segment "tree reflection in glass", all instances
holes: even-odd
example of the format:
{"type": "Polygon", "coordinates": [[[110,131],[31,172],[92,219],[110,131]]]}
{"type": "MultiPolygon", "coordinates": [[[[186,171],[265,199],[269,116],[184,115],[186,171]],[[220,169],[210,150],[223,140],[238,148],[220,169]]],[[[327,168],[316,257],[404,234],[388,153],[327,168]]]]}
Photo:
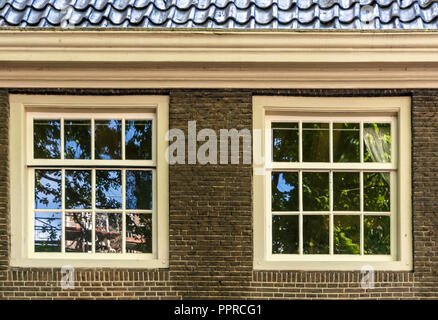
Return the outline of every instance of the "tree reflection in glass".
{"type": "Polygon", "coordinates": [[[303,172],[302,176],[303,182],[303,209],[306,211],[326,211],[330,210],[329,203],[329,172],[303,172]]]}
{"type": "Polygon", "coordinates": [[[304,254],[329,254],[329,215],[303,215],[303,248],[304,254]]]}
{"type": "Polygon", "coordinates": [[[363,176],[364,182],[364,210],[374,212],[390,212],[390,174],[387,172],[364,172],[363,176]]]}
{"type": "Polygon", "coordinates": [[[126,252],[131,253],[152,253],[152,214],[141,213],[143,214],[126,214],[126,252]]]}
{"type": "Polygon", "coordinates": [[[126,159],[131,159],[148,160],[152,159],[152,120],[126,120],[125,125],[125,149],[126,159]]]}
{"type": "Polygon", "coordinates": [[[272,211],[298,211],[298,172],[273,172],[271,180],[272,186],[272,211]]]}
{"type": "Polygon", "coordinates": [[[65,159],[91,159],[91,120],[64,120],[64,147],[65,159]]]}
{"type": "Polygon", "coordinates": [[[122,213],[96,213],[95,222],[96,252],[105,253],[122,253],[122,213]]]}
{"type": "Polygon", "coordinates": [[[360,254],[360,215],[335,215],[334,218],[334,254],[360,254]]]}
{"type": "Polygon", "coordinates": [[[272,220],[272,254],[295,254],[299,253],[299,219],[298,215],[273,215],[272,220]]]}
{"type": "Polygon", "coordinates": [[[62,170],[49,170],[35,169],[35,209],[61,209],[61,199],[62,195],[61,188],[61,182],[62,178],[61,176],[62,170]]]}
{"type": "Polygon", "coordinates": [[[96,170],[96,208],[101,209],[121,209],[122,203],[122,191],[121,170],[96,170]]]}
{"type": "Polygon", "coordinates": [[[152,209],[152,171],[138,170],[126,170],[126,209],[141,209],[148,210],[152,209]]]}
{"type": "Polygon", "coordinates": [[[60,135],[61,127],[60,120],[49,120],[35,119],[33,125],[34,123],[34,159],[60,159],[61,153],[61,140],[60,135]]]}
{"type": "Polygon", "coordinates": [[[65,252],[91,252],[92,248],[92,222],[91,213],[83,212],[66,212],[65,215],[65,252]]]}
{"type": "Polygon", "coordinates": [[[360,211],[360,172],[333,172],[333,188],[334,196],[333,205],[335,211],[360,211]]]}
{"type": "Polygon", "coordinates": [[[65,205],[66,209],[91,209],[91,200],[92,195],[91,184],[91,170],[65,170],[65,205]]]}
{"type": "Polygon", "coordinates": [[[391,253],[390,246],[390,216],[364,216],[364,254],[388,255],[391,253]]]}
{"type": "Polygon", "coordinates": [[[122,159],[122,124],[121,120],[95,120],[95,158],[98,159],[110,160],[113,159],[122,159]]]}
{"type": "Polygon", "coordinates": [[[329,140],[330,133],[329,132],[329,123],[302,123],[302,137],[303,159],[304,162],[329,162],[329,149],[330,145],[329,140]]]}
{"type": "Polygon", "coordinates": [[[272,132],[273,156],[273,161],[284,162],[284,161],[291,162],[297,162],[298,160],[299,136],[298,123],[278,123],[274,122],[271,124],[272,132]]]}
{"type": "Polygon", "coordinates": [[[360,127],[359,123],[333,123],[333,162],[360,162],[360,127]]]}
{"type": "Polygon", "coordinates": [[[61,252],[61,212],[35,212],[34,221],[34,252],[61,252]]]}

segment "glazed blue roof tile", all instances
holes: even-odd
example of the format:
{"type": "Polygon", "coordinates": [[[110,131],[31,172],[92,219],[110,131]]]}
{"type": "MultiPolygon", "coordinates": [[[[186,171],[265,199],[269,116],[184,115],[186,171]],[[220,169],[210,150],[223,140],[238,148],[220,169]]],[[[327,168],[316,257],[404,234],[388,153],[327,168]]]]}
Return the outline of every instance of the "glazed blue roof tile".
{"type": "Polygon", "coordinates": [[[0,27],[57,27],[82,28],[86,27],[99,28],[117,27],[128,28],[211,28],[234,29],[428,29],[438,29],[438,0],[0,0],[0,27]]]}

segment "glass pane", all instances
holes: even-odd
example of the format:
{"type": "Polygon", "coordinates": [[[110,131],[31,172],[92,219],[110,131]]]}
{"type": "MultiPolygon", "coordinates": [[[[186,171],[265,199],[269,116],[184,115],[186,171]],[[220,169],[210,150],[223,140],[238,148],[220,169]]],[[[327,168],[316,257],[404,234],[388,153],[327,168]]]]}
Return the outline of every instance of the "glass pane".
{"type": "Polygon", "coordinates": [[[360,254],[360,215],[339,215],[334,217],[334,254],[360,254]]]}
{"type": "Polygon", "coordinates": [[[122,159],[122,148],[121,144],[122,134],[122,124],[120,120],[95,120],[95,158],[108,160],[115,159],[122,159]]]}
{"type": "Polygon", "coordinates": [[[126,147],[125,151],[126,155],[126,159],[142,159],[140,160],[152,159],[152,120],[126,120],[125,125],[125,143],[126,147]]]}
{"type": "Polygon", "coordinates": [[[34,229],[34,248],[35,252],[61,252],[61,212],[35,212],[34,229]]]}
{"type": "Polygon", "coordinates": [[[145,209],[147,210],[152,209],[152,171],[143,171],[137,170],[133,171],[127,170],[126,173],[126,209],[145,209]]]}
{"type": "Polygon", "coordinates": [[[62,196],[61,189],[61,170],[44,170],[37,169],[35,172],[35,209],[61,209],[61,200],[62,196]]]}
{"type": "Polygon", "coordinates": [[[66,209],[91,209],[91,199],[92,195],[91,184],[91,170],[65,170],[65,203],[66,209]]]}
{"type": "Polygon", "coordinates": [[[360,162],[360,125],[357,123],[333,123],[333,162],[360,162]]]}
{"type": "Polygon", "coordinates": [[[65,145],[64,149],[65,155],[65,159],[91,159],[91,120],[64,120],[64,135],[65,145]]]}
{"type": "Polygon", "coordinates": [[[390,174],[387,172],[371,172],[369,173],[364,173],[364,211],[381,212],[390,212],[390,174]]]}
{"type": "Polygon", "coordinates": [[[126,253],[152,253],[152,214],[126,214],[126,253]]]}
{"type": "Polygon", "coordinates": [[[273,172],[271,180],[272,182],[272,211],[299,211],[298,200],[298,194],[299,196],[298,187],[298,172],[273,172]]]}
{"type": "Polygon", "coordinates": [[[333,206],[335,211],[360,211],[360,172],[333,172],[333,185],[334,199],[333,206]]]}
{"type": "Polygon", "coordinates": [[[60,127],[60,120],[41,120],[37,119],[39,120],[34,120],[34,159],[60,159],[61,150],[60,127]]]}
{"type": "Polygon", "coordinates": [[[302,176],[303,182],[303,210],[308,211],[326,211],[330,210],[329,197],[329,172],[303,172],[302,176]]]}
{"type": "Polygon", "coordinates": [[[388,255],[391,253],[390,248],[390,216],[364,216],[364,254],[381,254],[388,255]]]}
{"type": "Polygon", "coordinates": [[[120,209],[122,205],[122,193],[121,170],[96,170],[96,208],[101,209],[120,209]]]}
{"type": "Polygon", "coordinates": [[[95,223],[96,227],[95,235],[96,239],[96,252],[115,253],[122,253],[122,213],[96,213],[95,223]]]}
{"type": "Polygon", "coordinates": [[[302,123],[302,132],[303,162],[329,162],[329,123],[302,123]]]}
{"type": "Polygon", "coordinates": [[[271,128],[272,126],[273,152],[273,161],[294,162],[299,161],[298,151],[299,145],[299,136],[298,123],[272,123],[271,128]]]}
{"type": "Polygon", "coordinates": [[[364,162],[391,162],[391,125],[388,123],[364,123],[364,162]]]}
{"type": "Polygon", "coordinates": [[[303,248],[304,254],[329,254],[329,216],[325,215],[303,215],[303,248]]]}
{"type": "Polygon", "coordinates": [[[298,215],[294,215],[284,216],[274,215],[272,219],[272,254],[295,254],[299,253],[299,244],[298,246],[299,238],[299,219],[298,215]]]}
{"type": "Polygon", "coordinates": [[[92,228],[92,220],[91,213],[83,213],[78,212],[74,213],[65,213],[65,252],[92,252],[92,236],[91,232],[92,228]]]}

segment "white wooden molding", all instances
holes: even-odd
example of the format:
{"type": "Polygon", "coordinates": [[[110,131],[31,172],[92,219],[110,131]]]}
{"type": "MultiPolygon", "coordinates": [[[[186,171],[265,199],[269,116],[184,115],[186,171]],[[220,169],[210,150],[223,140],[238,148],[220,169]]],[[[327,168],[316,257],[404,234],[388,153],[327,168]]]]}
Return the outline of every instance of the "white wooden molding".
{"type": "Polygon", "coordinates": [[[353,32],[326,31],[272,32],[193,31],[133,30],[98,31],[78,30],[34,30],[0,29],[0,87],[70,87],[93,88],[103,87],[130,88],[341,88],[438,88],[438,32],[429,31],[353,32]]]}

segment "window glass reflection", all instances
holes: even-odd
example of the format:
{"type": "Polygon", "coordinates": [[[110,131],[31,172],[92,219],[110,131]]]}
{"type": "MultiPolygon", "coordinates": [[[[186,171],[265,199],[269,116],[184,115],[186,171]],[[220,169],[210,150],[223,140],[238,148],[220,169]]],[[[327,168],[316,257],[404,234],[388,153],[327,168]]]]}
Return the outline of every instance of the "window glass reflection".
{"type": "Polygon", "coordinates": [[[126,150],[125,148],[126,159],[133,159],[148,160],[152,159],[152,120],[125,120],[125,142],[126,150]]]}
{"type": "Polygon", "coordinates": [[[91,120],[64,120],[64,147],[65,159],[91,159],[91,120]]]}
{"type": "Polygon", "coordinates": [[[122,136],[122,124],[121,120],[95,120],[95,158],[98,159],[110,160],[113,159],[122,159],[122,146],[121,142],[122,136]]]}
{"type": "Polygon", "coordinates": [[[61,151],[61,142],[60,135],[61,127],[60,120],[48,120],[34,119],[34,130],[33,134],[34,138],[34,159],[60,159],[61,151]]]}
{"type": "Polygon", "coordinates": [[[61,209],[61,199],[62,195],[61,190],[61,180],[62,182],[61,170],[47,170],[35,169],[35,209],[61,209]]]}
{"type": "Polygon", "coordinates": [[[101,209],[120,209],[122,205],[122,191],[121,170],[96,170],[96,208],[101,209]]]}
{"type": "Polygon", "coordinates": [[[34,221],[34,248],[35,252],[61,252],[61,212],[35,212],[34,221]]]}
{"type": "Polygon", "coordinates": [[[95,223],[96,227],[95,231],[96,241],[96,252],[105,253],[122,253],[122,213],[96,213],[95,223]]]}
{"type": "Polygon", "coordinates": [[[126,214],[126,252],[131,253],[152,253],[152,215],[143,213],[144,214],[126,214]]]}

